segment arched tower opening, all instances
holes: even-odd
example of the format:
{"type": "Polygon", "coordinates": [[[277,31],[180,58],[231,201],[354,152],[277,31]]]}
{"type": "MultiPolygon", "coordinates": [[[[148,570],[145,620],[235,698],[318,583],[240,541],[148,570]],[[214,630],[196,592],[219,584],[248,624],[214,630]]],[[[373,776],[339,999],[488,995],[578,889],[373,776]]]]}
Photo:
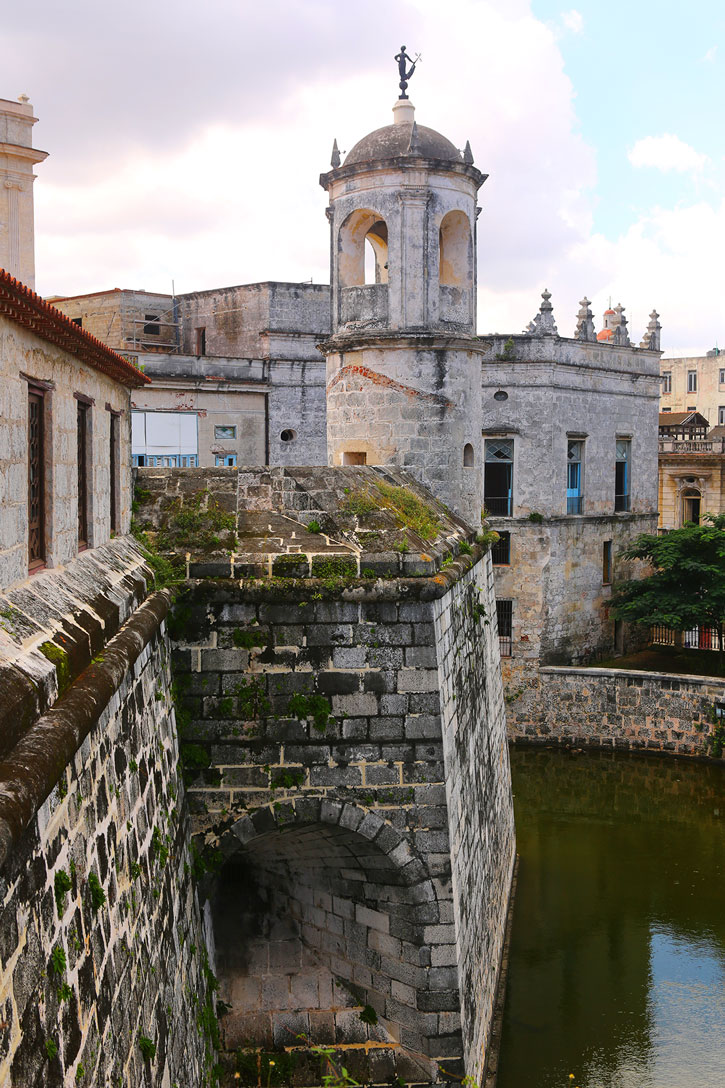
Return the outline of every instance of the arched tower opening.
{"type": "MultiPolygon", "coordinates": [[[[219,998],[231,1008],[222,1019],[223,1049],[228,1056],[240,1048],[299,1048],[316,1043],[355,1047],[370,1041],[389,1047],[390,1076],[410,1050],[434,1055],[437,1030],[426,1010],[438,982],[427,968],[432,955],[425,928],[442,919],[434,885],[404,839],[394,828],[359,806],[309,798],[277,809],[264,809],[243,819],[222,845],[228,857],[217,878],[211,899],[219,998]]],[[[430,1069],[420,1067],[417,1079],[430,1079],[430,1069]]],[[[311,1080],[296,1083],[319,1083],[319,1068],[311,1080]]],[[[358,1070],[368,1080],[370,1071],[358,1070]]]]}
{"type": "Polygon", "coordinates": [[[462,324],[471,323],[471,298],[474,280],[472,235],[468,217],[463,211],[454,210],[447,213],[442,219],[439,230],[439,312],[441,321],[462,324]]]}
{"type": "Polygon", "coordinates": [[[350,214],[341,225],[337,240],[337,285],[340,293],[339,308],[342,322],[346,324],[374,321],[386,321],[388,313],[388,229],[384,218],[378,213],[369,209],[358,209],[350,214]]]}
{"type": "Polygon", "coordinates": [[[473,279],[472,254],[472,240],[470,226],[467,215],[463,211],[455,210],[446,214],[442,220],[439,230],[439,281],[441,285],[457,287],[463,289],[470,289],[473,279]]]}
{"type": "Polygon", "coordinates": [[[351,213],[342,224],[338,236],[338,282],[341,289],[362,286],[368,283],[388,284],[388,232],[386,223],[382,216],[369,209],[360,209],[351,213]],[[372,279],[366,278],[366,248],[370,252],[373,258],[371,270],[372,279]]]}

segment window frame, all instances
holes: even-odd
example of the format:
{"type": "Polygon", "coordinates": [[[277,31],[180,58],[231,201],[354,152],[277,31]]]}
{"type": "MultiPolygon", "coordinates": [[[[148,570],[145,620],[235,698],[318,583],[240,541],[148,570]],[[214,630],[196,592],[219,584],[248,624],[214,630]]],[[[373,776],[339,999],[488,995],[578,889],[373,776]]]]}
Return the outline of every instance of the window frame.
{"type": "Polygon", "coordinates": [[[47,512],[46,457],[48,446],[48,437],[46,424],[48,387],[28,381],[27,393],[28,417],[26,444],[28,462],[27,507],[28,547],[27,554],[29,575],[45,568],[48,557],[47,539],[46,534],[48,521],[47,512]],[[33,462],[31,454],[31,397],[38,401],[38,446],[37,455],[33,462]],[[32,493],[31,463],[37,464],[38,471],[37,475],[38,487],[37,497],[38,513],[37,525],[31,526],[32,493]],[[32,550],[33,530],[37,530],[38,549],[35,555],[32,550]]]}
{"type": "Polygon", "coordinates": [[[512,652],[513,642],[513,598],[497,598],[496,604],[497,629],[499,641],[499,649],[500,657],[509,657],[513,656],[512,652]],[[502,634],[502,630],[507,633],[502,634]]]}
{"type": "Polygon", "coordinates": [[[615,496],[614,509],[615,513],[629,512],[631,508],[631,472],[632,450],[632,441],[630,436],[615,436],[615,477],[614,486],[615,496]],[[620,464],[624,464],[624,490],[618,492],[618,473],[617,469],[620,464]],[[627,446],[626,454],[623,458],[619,456],[619,444],[627,446]]]}
{"type": "Polygon", "coordinates": [[[237,441],[237,425],[232,425],[214,424],[214,441],[237,441]],[[222,435],[217,432],[222,431],[232,431],[232,434],[222,435]]]}
{"type": "Polygon", "coordinates": [[[687,393],[698,393],[698,370],[688,370],[687,375],[687,393]]]}
{"type": "Polygon", "coordinates": [[[215,454],[215,467],[237,467],[237,453],[235,452],[224,454],[215,454]]]}
{"type": "Polygon", "coordinates": [[[92,522],[93,463],[91,443],[92,439],[92,420],[91,413],[93,400],[79,393],[74,394],[77,405],[76,419],[77,433],[77,544],[79,552],[92,546],[93,529],[92,522]]]}
{"type": "Polygon", "coordinates": [[[584,490],[583,485],[584,459],[584,449],[585,441],[583,437],[567,435],[567,458],[566,467],[567,475],[566,488],[567,516],[582,515],[583,511],[584,490]],[[572,474],[569,470],[578,465],[576,475],[576,486],[571,485],[572,474]],[[579,459],[570,458],[572,446],[578,446],[579,459]]]}
{"type": "Polygon", "coordinates": [[[511,532],[508,530],[502,530],[499,534],[499,539],[491,548],[491,560],[493,566],[511,566],[511,532]],[[505,558],[501,557],[505,553],[505,558]]]}
{"type": "Polygon", "coordinates": [[[661,375],[662,386],[661,395],[670,395],[672,391],[672,371],[664,372],[661,375]]]}
{"type": "Polygon", "coordinates": [[[602,557],[602,586],[611,585],[613,581],[613,539],[603,540],[602,557]]]}
{"type": "Polygon", "coordinates": [[[514,506],[514,474],[516,445],[514,437],[502,436],[484,438],[483,491],[484,507],[492,517],[512,517],[514,506]],[[486,483],[489,465],[508,466],[507,495],[493,495],[487,494],[486,483]],[[495,446],[503,447],[505,445],[510,446],[510,459],[489,457],[489,450],[492,454],[495,446]],[[505,503],[505,511],[502,510],[505,503]]]}

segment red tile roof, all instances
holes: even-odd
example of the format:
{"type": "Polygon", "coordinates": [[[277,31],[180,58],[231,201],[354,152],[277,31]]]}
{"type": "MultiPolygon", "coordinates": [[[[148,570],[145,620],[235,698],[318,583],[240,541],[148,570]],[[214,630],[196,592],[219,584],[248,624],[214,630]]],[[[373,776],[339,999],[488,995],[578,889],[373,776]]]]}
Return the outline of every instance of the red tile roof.
{"type": "Polygon", "coordinates": [[[130,388],[138,388],[150,383],[150,379],[124,358],[78,326],[62,313],[4,270],[0,268],[0,313],[50,343],[75,356],[84,363],[114,380],[130,388]]]}

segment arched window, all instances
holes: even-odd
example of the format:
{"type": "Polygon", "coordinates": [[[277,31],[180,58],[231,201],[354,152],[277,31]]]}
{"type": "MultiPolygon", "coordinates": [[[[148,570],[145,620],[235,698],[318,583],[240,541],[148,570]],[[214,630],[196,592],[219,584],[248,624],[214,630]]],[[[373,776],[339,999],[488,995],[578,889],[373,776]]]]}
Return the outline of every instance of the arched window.
{"type": "Polygon", "coordinates": [[[338,237],[338,276],[341,287],[361,286],[370,283],[386,284],[388,280],[388,235],[387,226],[383,218],[377,213],[367,209],[360,209],[350,214],[341,226],[338,237]]]}
{"type": "Polygon", "coordinates": [[[472,286],[472,241],[469,221],[464,212],[456,210],[448,213],[441,222],[439,233],[439,281],[441,285],[453,286],[466,289],[472,286]]]}
{"type": "Polygon", "coordinates": [[[472,443],[467,443],[464,445],[463,458],[463,467],[474,467],[474,451],[472,443]]]}

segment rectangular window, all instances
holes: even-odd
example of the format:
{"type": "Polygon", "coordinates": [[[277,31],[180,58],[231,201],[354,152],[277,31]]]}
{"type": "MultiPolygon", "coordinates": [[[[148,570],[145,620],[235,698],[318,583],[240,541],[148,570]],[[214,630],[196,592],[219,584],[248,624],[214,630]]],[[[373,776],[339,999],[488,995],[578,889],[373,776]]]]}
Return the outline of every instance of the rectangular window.
{"type": "Polygon", "coordinates": [[[612,580],[613,567],[612,562],[612,540],[607,540],[603,542],[602,563],[602,583],[606,585],[611,584],[612,580]]]}
{"type": "Polygon", "coordinates": [[[687,392],[692,393],[697,392],[697,370],[690,370],[687,374],[687,392]]]}
{"type": "Polygon", "coordinates": [[[497,600],[496,604],[500,654],[504,658],[512,655],[512,616],[513,600],[497,600]]]}
{"type": "Polygon", "coordinates": [[[671,408],[669,407],[661,407],[660,411],[663,413],[667,413],[671,412],[671,408]]]}
{"type": "Polygon", "coordinates": [[[512,516],[513,451],[514,445],[513,439],[493,439],[485,441],[484,486],[484,504],[487,511],[493,516],[512,516]]]}
{"type": "Polygon", "coordinates": [[[725,369],[720,369],[719,372],[719,384],[721,385],[725,385],[725,369]]]}
{"type": "Polygon", "coordinates": [[[81,317],[76,317],[71,319],[72,323],[78,326],[78,327],[82,327],[83,322],[83,318],[81,317]]]}
{"type": "Polygon", "coordinates": [[[567,515],[577,515],[582,513],[583,499],[582,482],[583,440],[569,440],[567,444],[567,515]]]}
{"type": "Polygon", "coordinates": [[[216,455],[215,460],[215,467],[235,467],[237,464],[237,456],[235,452],[234,454],[220,455],[216,455]]]}
{"type": "Polygon", "coordinates": [[[719,406],[718,411],[718,425],[725,425],[725,406],[719,406]]]}
{"type": "Polygon", "coordinates": [[[133,467],[198,467],[198,455],[160,455],[132,454],[131,462],[133,467]]]}
{"type": "Polygon", "coordinates": [[[221,440],[235,440],[237,436],[237,430],[236,426],[220,426],[216,425],[214,428],[214,437],[216,441],[221,440]]]}
{"type": "Polygon", "coordinates": [[[510,531],[504,531],[499,534],[499,539],[493,546],[491,550],[492,563],[495,565],[510,565],[510,531]]]}
{"type": "Polygon", "coordinates": [[[672,390],[672,372],[666,372],[661,375],[662,389],[662,394],[670,394],[672,390]]]}
{"type": "Polygon", "coordinates": [[[631,439],[616,439],[615,489],[615,512],[624,512],[630,510],[630,475],[631,439]]]}
{"type": "Polygon", "coordinates": [[[195,334],[195,354],[198,356],[204,356],[206,353],[206,331],[205,327],[198,327],[194,330],[195,334]]]}
{"type": "Polygon", "coordinates": [[[117,532],[119,527],[119,508],[120,476],[119,469],[120,431],[118,414],[111,412],[109,416],[109,462],[110,484],[110,527],[111,533],[117,532]]]}
{"type": "Polygon", "coordinates": [[[143,331],[145,335],[151,335],[158,336],[160,332],[159,315],[149,314],[145,314],[145,323],[143,327],[143,331]]]}
{"type": "Polygon", "coordinates": [[[696,406],[694,405],[690,405],[692,406],[687,406],[687,411],[692,412],[696,411],[696,406]]]}
{"type": "Polygon", "coordinates": [[[44,471],[44,400],[43,394],[30,389],[28,395],[28,491],[29,569],[41,566],[45,560],[44,522],[45,504],[44,471]]]}
{"type": "Polygon", "coordinates": [[[87,452],[89,405],[78,400],[77,409],[77,484],[78,506],[78,547],[87,547],[89,537],[88,528],[88,461],[87,452]]]}

